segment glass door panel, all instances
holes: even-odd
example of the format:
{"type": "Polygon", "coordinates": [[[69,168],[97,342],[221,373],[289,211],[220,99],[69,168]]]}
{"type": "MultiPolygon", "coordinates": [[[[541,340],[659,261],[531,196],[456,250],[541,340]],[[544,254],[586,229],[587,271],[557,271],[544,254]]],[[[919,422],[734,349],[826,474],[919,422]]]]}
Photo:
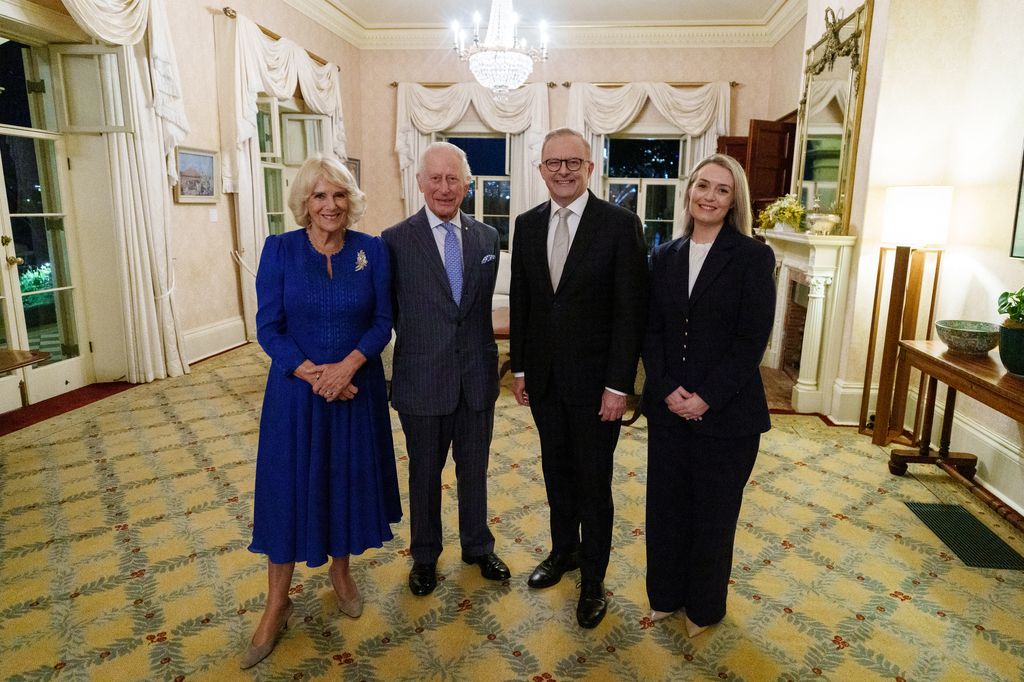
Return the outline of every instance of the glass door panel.
{"type": "Polygon", "coordinates": [[[25,131],[21,133],[8,128],[11,134],[0,134],[0,174],[4,187],[0,236],[3,245],[1,266],[3,270],[2,303],[4,343],[12,349],[46,351],[50,357],[46,361],[11,373],[25,383],[25,394],[32,403],[86,384],[87,378],[79,347],[79,316],[75,306],[77,296],[57,168],[59,137],[25,131]]]}

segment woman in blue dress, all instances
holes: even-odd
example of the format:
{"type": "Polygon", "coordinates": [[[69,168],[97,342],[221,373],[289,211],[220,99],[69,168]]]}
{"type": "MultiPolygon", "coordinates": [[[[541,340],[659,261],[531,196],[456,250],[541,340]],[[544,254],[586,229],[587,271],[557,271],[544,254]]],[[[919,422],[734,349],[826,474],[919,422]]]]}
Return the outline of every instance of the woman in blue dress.
{"type": "Polygon", "coordinates": [[[388,251],[381,239],[348,229],[365,211],[365,197],[344,165],[332,157],[317,155],[306,161],[295,178],[288,202],[297,222],[307,228],[267,238],[257,274],[257,338],[271,361],[262,410],[257,459],[252,542],[249,550],[268,557],[268,592],[266,608],[240,667],[253,666],[270,653],[294,609],[288,593],[296,560],[316,568],[331,559],[329,573],[342,613],[358,618],[363,602],[349,569],[349,557],[393,538],[390,526],[402,517],[381,353],[392,336],[388,251]]]}

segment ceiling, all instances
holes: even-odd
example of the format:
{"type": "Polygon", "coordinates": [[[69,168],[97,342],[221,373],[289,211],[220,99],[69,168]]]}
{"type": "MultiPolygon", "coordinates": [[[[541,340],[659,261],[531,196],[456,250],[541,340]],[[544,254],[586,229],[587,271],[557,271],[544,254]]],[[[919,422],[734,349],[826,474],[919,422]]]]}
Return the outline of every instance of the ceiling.
{"type": "MultiPolygon", "coordinates": [[[[586,0],[515,0],[514,7],[525,23],[532,25],[543,19],[553,26],[613,26],[744,25],[764,25],[783,4],[784,0],[586,0]]],[[[360,25],[367,29],[394,28],[447,28],[453,19],[459,19],[465,24],[470,21],[474,11],[479,11],[486,22],[490,5],[489,0],[438,0],[414,3],[407,0],[324,0],[347,14],[360,25]]]]}
{"type": "MultiPolygon", "coordinates": [[[[807,0],[514,0],[515,11],[521,16],[524,31],[528,36],[542,19],[548,22],[552,47],[632,47],[636,46],[689,47],[772,46],[806,15],[807,0]]],[[[413,2],[409,0],[283,0],[361,49],[433,49],[450,44],[450,24],[456,20],[465,26],[471,23],[474,11],[480,12],[486,25],[491,0],[440,0],[413,2]]]]}

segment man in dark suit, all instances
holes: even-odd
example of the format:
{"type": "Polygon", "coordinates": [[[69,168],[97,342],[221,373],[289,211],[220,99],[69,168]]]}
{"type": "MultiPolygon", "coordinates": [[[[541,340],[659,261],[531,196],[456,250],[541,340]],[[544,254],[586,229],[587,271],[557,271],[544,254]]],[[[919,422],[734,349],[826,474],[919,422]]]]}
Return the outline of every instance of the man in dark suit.
{"type": "Polygon", "coordinates": [[[576,131],[565,128],[551,131],[544,140],[539,170],[549,189],[550,200],[518,216],[515,226],[510,297],[510,345],[515,397],[520,404],[530,406],[540,436],[542,465],[550,513],[552,548],[548,557],[538,565],[528,580],[529,587],[542,588],[556,584],[566,571],[581,568],[581,591],[576,618],[582,627],[595,628],[605,616],[607,603],[603,584],[610,553],[614,507],[611,492],[612,462],[627,396],[633,389],[646,311],[646,270],[641,225],[637,215],[595,197],[586,187],[594,167],[589,143],[576,131]]]}
{"type": "Polygon", "coordinates": [[[500,254],[497,230],[459,211],[472,176],[463,150],[444,142],[431,144],[421,157],[416,178],[427,206],[381,234],[391,252],[393,309],[397,336],[393,359],[392,404],[400,416],[409,456],[409,483],[412,566],[408,587],[417,596],[429,595],[437,586],[436,563],[442,550],[441,503],[441,473],[451,446],[457,476],[460,538],[463,562],[478,565],[484,578],[503,581],[511,577],[508,568],[494,552],[494,538],[488,527],[486,480],[495,404],[499,391],[497,349],[493,334],[491,304],[500,254]]]}

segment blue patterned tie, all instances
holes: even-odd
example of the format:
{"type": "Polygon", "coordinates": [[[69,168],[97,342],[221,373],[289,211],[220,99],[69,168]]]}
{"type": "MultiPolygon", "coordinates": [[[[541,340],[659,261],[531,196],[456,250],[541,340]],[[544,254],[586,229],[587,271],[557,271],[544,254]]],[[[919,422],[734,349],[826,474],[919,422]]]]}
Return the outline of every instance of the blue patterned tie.
{"type": "Polygon", "coordinates": [[[455,225],[445,221],[442,225],[446,231],[444,242],[444,264],[454,300],[458,305],[461,301],[463,268],[461,253],[455,225]]]}

